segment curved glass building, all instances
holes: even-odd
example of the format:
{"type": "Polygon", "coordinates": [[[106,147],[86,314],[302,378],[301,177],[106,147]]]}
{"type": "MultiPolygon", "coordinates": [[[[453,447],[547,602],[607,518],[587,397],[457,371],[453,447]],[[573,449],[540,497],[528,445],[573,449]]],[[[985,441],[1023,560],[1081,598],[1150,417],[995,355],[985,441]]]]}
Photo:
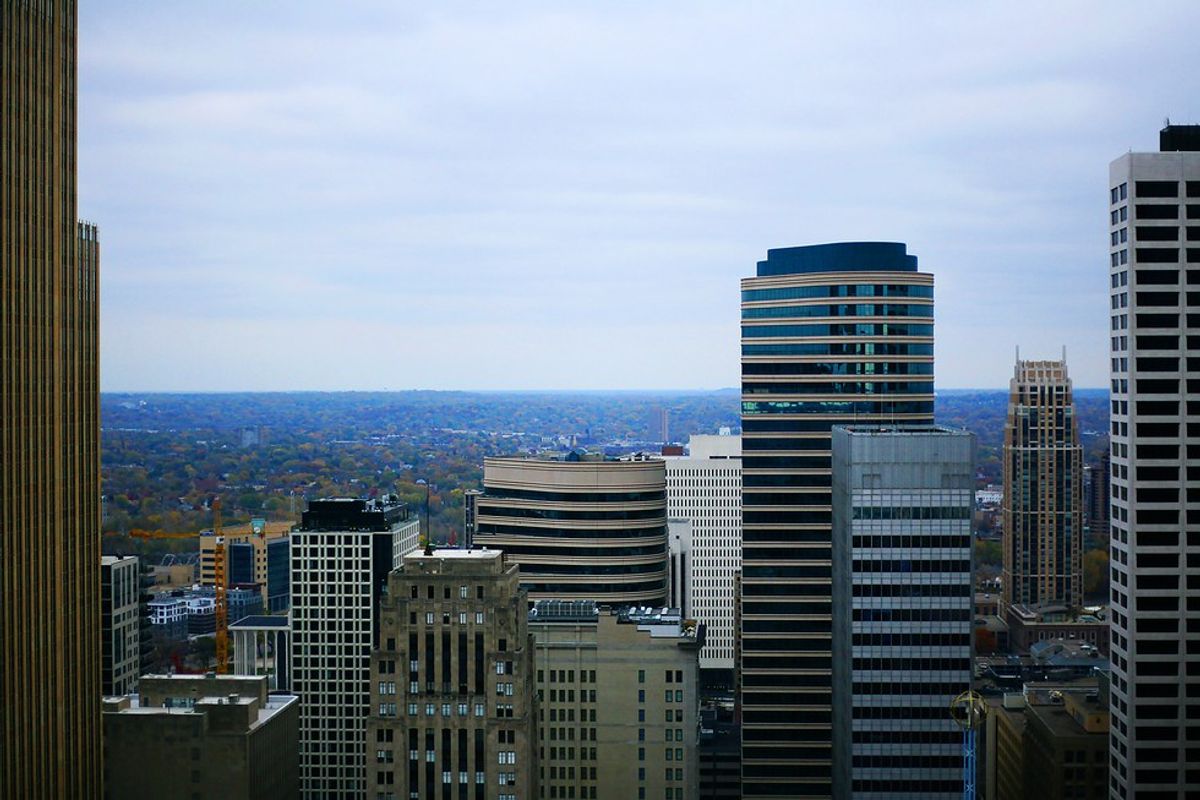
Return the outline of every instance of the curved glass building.
{"type": "Polygon", "coordinates": [[[851,242],[771,250],[741,287],[743,480],[741,695],[743,730],[743,798],[828,797],[832,793],[831,750],[831,430],[834,425],[933,424],[933,275],[918,272],[917,260],[901,243],[851,242]]]}
{"type": "Polygon", "coordinates": [[[561,460],[508,458],[487,458],[484,467],[484,493],[475,497],[473,545],[499,549],[520,565],[520,579],[532,601],[543,599],[586,599],[610,605],[662,605],[666,597],[667,557],[667,511],[664,461],[561,460]]]}

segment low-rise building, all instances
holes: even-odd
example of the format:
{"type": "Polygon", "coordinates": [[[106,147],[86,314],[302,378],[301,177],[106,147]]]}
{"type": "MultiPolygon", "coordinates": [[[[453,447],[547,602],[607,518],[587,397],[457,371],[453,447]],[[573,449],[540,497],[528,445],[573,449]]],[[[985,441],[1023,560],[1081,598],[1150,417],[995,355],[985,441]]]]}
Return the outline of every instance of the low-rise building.
{"type": "Polygon", "coordinates": [[[253,615],[244,617],[228,626],[232,644],[234,673],[241,675],[266,675],[271,691],[291,691],[291,632],[290,621],[286,615],[253,615]]]}
{"type": "Polygon", "coordinates": [[[189,617],[187,600],[181,596],[160,595],[148,601],[146,605],[152,625],[170,638],[179,638],[186,635],[189,617]]]}
{"type": "Polygon", "coordinates": [[[298,794],[298,697],[288,694],[268,694],[266,677],[236,676],[209,676],[149,675],[140,678],[138,694],[105,700],[103,715],[105,798],[143,797],[158,791],[195,800],[292,800],[298,794]]]}
{"type": "Polygon", "coordinates": [[[1089,645],[1097,649],[1101,655],[1107,657],[1109,653],[1109,623],[1103,608],[1085,609],[1081,612],[1058,605],[1025,606],[1021,603],[1006,607],[1005,617],[1009,630],[1010,645],[1015,653],[1029,653],[1036,643],[1062,639],[1089,645]]]}
{"type": "Polygon", "coordinates": [[[555,800],[574,797],[583,800],[628,800],[632,798],[666,798],[690,800],[699,796],[698,718],[699,702],[699,653],[703,643],[702,628],[681,619],[678,611],[641,609],[603,610],[591,601],[543,600],[529,612],[529,628],[534,637],[541,740],[543,797],[555,800]]]}

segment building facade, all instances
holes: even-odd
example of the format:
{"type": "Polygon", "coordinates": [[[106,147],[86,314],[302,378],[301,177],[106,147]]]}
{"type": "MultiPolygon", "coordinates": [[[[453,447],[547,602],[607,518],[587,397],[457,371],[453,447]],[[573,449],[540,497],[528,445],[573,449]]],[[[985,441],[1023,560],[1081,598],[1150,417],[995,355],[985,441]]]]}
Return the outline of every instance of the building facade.
{"type": "Polygon", "coordinates": [[[379,647],[380,603],[387,589],[387,574],[400,564],[401,548],[415,543],[419,536],[419,521],[406,505],[391,498],[372,500],[338,498],[311,501],[291,537],[292,572],[291,576],[292,662],[294,691],[305,699],[300,711],[300,775],[302,796],[311,799],[363,798],[366,790],[366,720],[371,700],[370,669],[372,648],[379,647]]]}
{"type": "Polygon", "coordinates": [[[102,692],[104,696],[131,694],[136,685],[141,661],[140,633],[141,629],[140,580],[141,576],[138,557],[101,556],[101,608],[102,692]]]}
{"type": "MultiPolygon", "coordinates": [[[[248,524],[223,528],[226,565],[226,580],[229,587],[255,587],[261,592],[264,609],[271,613],[286,612],[290,598],[290,533],[293,523],[254,519],[248,524]]],[[[200,534],[200,584],[207,587],[215,587],[215,567],[216,537],[210,532],[200,534]]]]}
{"type": "Polygon", "coordinates": [[[688,457],[665,457],[668,518],[688,520],[688,547],[677,560],[681,597],[678,603],[685,616],[695,618],[706,626],[705,644],[700,654],[700,668],[725,674],[730,686],[734,664],[733,592],[734,578],[741,566],[741,438],[737,436],[690,436],[688,457]]]}
{"type": "Polygon", "coordinates": [[[682,620],[677,612],[643,609],[603,610],[593,601],[546,600],[536,604],[529,617],[535,648],[536,683],[540,702],[542,797],[551,800],[639,800],[646,797],[691,800],[699,796],[699,676],[698,653],[703,643],[697,627],[682,620]]]}
{"type": "Polygon", "coordinates": [[[934,426],[893,427],[835,427],[832,439],[833,477],[833,645],[834,797],[954,800],[962,796],[962,732],[947,712],[953,699],[972,686],[974,602],[972,519],[974,504],[974,435],[934,426]]]}
{"type": "Polygon", "coordinates": [[[615,605],[630,604],[662,605],[667,595],[667,508],[665,470],[662,460],[619,461],[593,457],[560,459],[487,458],[484,464],[484,494],[475,497],[473,546],[501,549],[520,566],[521,581],[532,599],[590,599],[615,605]]]}
{"type": "Polygon", "coordinates": [[[101,790],[99,699],[101,695],[99,397],[98,368],[98,247],[96,227],[78,222],[76,185],[77,11],[75,0],[48,0],[38,3],[0,3],[0,79],[5,108],[0,118],[3,181],[0,223],[0,449],[0,797],[98,797],[101,790]]]}
{"type": "Polygon", "coordinates": [[[1200,294],[1190,290],[1200,284],[1200,126],[1167,126],[1160,135],[1160,153],[1125,153],[1110,165],[1111,462],[1112,673],[1111,788],[1113,798],[1200,796],[1200,770],[1196,766],[1200,721],[1188,705],[1200,695],[1200,683],[1186,683],[1199,673],[1193,655],[1200,651],[1200,446],[1195,439],[1200,431],[1196,354],[1200,349],[1200,294]]]}
{"type": "Polygon", "coordinates": [[[232,644],[233,658],[233,673],[239,675],[265,675],[269,680],[268,686],[271,691],[291,691],[291,628],[286,615],[250,615],[228,625],[232,644]]]}
{"type": "Polygon", "coordinates": [[[1002,572],[1002,589],[1006,605],[1042,606],[1055,604],[1077,609],[1083,605],[1082,553],[1084,524],[1083,503],[1083,451],[1080,442],[1072,388],[1065,361],[1034,361],[1018,359],[1010,389],[1002,459],[1004,486],[1002,505],[1004,558],[1002,572]]]}
{"type": "Polygon", "coordinates": [[[770,250],[753,277],[742,279],[742,498],[741,697],[743,732],[743,790],[745,798],[829,796],[832,788],[831,743],[831,428],[837,424],[933,424],[933,275],[917,272],[917,259],[900,243],[858,242],[770,250]]]}
{"type": "Polygon", "coordinates": [[[526,619],[528,599],[518,580],[518,567],[497,550],[419,549],[405,556],[400,568],[389,576],[389,589],[382,605],[380,643],[372,655],[372,692],[366,740],[372,763],[367,773],[369,798],[411,798],[415,800],[533,800],[538,797],[538,740],[532,663],[533,649],[526,619]]]}
{"type": "Polygon", "coordinates": [[[138,695],[115,698],[104,702],[104,797],[115,799],[166,795],[204,800],[292,800],[298,795],[298,723],[300,699],[293,694],[269,694],[265,676],[209,676],[175,675],[146,675],[141,679],[138,695]]]}
{"type": "Polygon", "coordinates": [[[1085,467],[1084,491],[1085,495],[1085,523],[1092,543],[1106,539],[1109,535],[1111,483],[1111,461],[1109,453],[1105,452],[1097,463],[1085,467]]]}

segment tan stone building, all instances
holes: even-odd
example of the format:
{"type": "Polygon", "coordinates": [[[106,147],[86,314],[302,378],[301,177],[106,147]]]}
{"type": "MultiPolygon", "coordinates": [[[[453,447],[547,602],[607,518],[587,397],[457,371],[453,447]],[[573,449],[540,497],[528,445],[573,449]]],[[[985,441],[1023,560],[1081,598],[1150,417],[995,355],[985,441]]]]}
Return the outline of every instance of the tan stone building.
{"type": "Polygon", "coordinates": [[[388,579],[388,591],[381,604],[380,644],[372,656],[371,706],[367,724],[367,795],[374,798],[435,800],[534,800],[538,795],[536,708],[532,664],[532,645],[527,620],[528,596],[519,584],[518,567],[498,551],[441,549],[410,552],[388,579]]]}
{"type": "Polygon", "coordinates": [[[96,227],[77,220],[77,4],[72,0],[0,3],[0,139],[1,143],[0,258],[0,798],[98,797],[101,791],[99,702],[101,695],[99,400],[99,248],[96,227]]]}
{"type": "MultiPolygon", "coordinates": [[[[257,584],[261,591],[264,610],[275,612],[286,611],[290,593],[289,580],[290,564],[289,535],[294,523],[289,521],[278,522],[257,519],[248,524],[223,528],[226,564],[225,572],[229,586],[257,584]]],[[[200,584],[209,587],[215,586],[215,560],[216,538],[210,530],[199,535],[200,563],[200,584]]]]}
{"type": "Polygon", "coordinates": [[[1083,462],[1073,399],[1073,389],[1065,361],[1036,361],[1018,360],[1012,377],[1003,450],[1003,532],[1004,554],[1002,580],[1005,605],[1030,605],[1061,604],[1073,609],[1082,606],[1083,462]]]}
{"type": "Polygon", "coordinates": [[[115,799],[167,794],[193,800],[293,800],[299,793],[299,698],[290,694],[268,694],[266,677],[258,676],[210,676],[150,675],[141,677],[138,695],[114,698],[104,703],[104,796],[115,799]]]}
{"type": "Polygon", "coordinates": [[[468,496],[467,536],[475,545],[502,550],[521,567],[521,580],[532,599],[588,599],[615,605],[636,604],[662,605],[667,595],[667,512],[665,464],[662,460],[618,461],[589,456],[562,459],[487,458],[484,464],[484,493],[468,496]]]}
{"type": "Polygon", "coordinates": [[[1023,800],[1034,797],[1046,800],[1101,800],[1108,797],[1108,738],[1110,718],[1105,683],[1082,682],[1077,685],[1027,687],[1025,692],[1008,695],[991,709],[987,721],[986,750],[981,759],[986,769],[980,792],[986,800],[1023,800]]]}
{"type": "Polygon", "coordinates": [[[699,794],[698,723],[699,652],[703,643],[695,625],[684,623],[676,613],[633,609],[619,612],[599,608],[593,601],[539,601],[530,613],[530,629],[535,641],[536,682],[540,704],[542,794],[547,800],[635,800],[639,798],[690,800],[699,794]]]}

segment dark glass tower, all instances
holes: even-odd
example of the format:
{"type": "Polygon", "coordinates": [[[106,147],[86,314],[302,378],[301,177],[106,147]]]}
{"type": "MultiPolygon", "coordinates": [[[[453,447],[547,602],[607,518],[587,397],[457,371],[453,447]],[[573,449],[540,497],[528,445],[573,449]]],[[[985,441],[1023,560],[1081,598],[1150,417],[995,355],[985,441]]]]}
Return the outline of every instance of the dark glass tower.
{"type": "Polygon", "coordinates": [[[933,424],[933,276],[917,272],[917,259],[900,243],[859,242],[770,250],[754,276],[742,280],[743,504],[741,690],[743,733],[743,798],[826,797],[832,795],[831,724],[831,428],[840,424],[933,424]]]}

